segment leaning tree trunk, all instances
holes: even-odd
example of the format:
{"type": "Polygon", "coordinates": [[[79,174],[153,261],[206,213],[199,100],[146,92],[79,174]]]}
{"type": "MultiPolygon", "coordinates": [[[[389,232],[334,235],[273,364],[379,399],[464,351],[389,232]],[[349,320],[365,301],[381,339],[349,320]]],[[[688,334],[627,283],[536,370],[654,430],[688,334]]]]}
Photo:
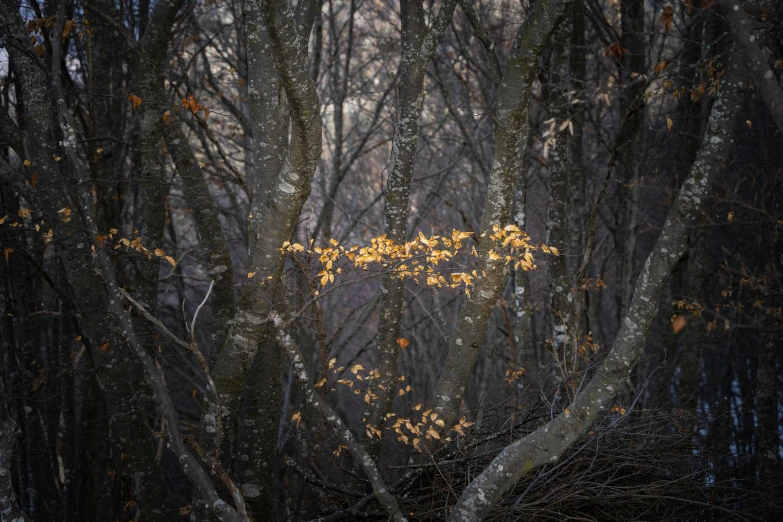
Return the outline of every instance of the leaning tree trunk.
{"type": "Polygon", "coordinates": [[[709,198],[713,180],[722,169],[733,148],[734,124],[743,100],[744,70],[739,64],[739,57],[735,52],[727,67],[719,95],[713,107],[698,157],[667,217],[659,239],[641,271],[630,306],[613,347],[594,377],[578,394],[572,403],[556,418],[527,436],[506,447],[478,477],[463,492],[449,520],[455,522],[478,521],[485,517],[497,501],[525,475],[537,467],[556,461],[579,437],[583,436],[593,422],[607,407],[637,363],[643,351],[648,332],[658,311],[660,294],[669,276],[686,249],[689,231],[697,221],[705,202],[709,198]]]}

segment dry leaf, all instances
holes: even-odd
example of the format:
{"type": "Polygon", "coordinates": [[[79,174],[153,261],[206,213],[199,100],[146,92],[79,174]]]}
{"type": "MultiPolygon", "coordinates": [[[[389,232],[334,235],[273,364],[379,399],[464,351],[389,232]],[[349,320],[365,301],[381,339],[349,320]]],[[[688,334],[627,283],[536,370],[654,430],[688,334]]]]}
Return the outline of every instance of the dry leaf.
{"type": "Polygon", "coordinates": [[[683,315],[677,315],[672,322],[672,329],[674,334],[676,334],[683,330],[687,324],[687,318],[683,315]]]}
{"type": "Polygon", "coordinates": [[[142,99],[134,94],[130,94],[127,99],[132,102],[132,107],[135,109],[139,107],[142,103],[142,99]]]}

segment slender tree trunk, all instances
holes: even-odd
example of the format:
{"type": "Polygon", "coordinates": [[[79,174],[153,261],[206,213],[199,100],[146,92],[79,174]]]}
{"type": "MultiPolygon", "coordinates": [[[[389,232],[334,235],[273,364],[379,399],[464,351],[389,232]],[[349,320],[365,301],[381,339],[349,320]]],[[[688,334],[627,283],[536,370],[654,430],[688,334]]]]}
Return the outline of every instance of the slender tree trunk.
{"type": "Polygon", "coordinates": [[[461,307],[456,329],[449,342],[449,352],[433,398],[433,407],[442,417],[448,430],[454,425],[484,334],[489,316],[499,297],[505,282],[507,273],[503,260],[494,261],[487,255],[497,244],[491,237],[493,226],[503,227],[510,223],[515,179],[521,169],[528,137],[528,113],[531,87],[538,71],[538,62],[549,39],[568,5],[566,0],[542,0],[537,2],[517,34],[508,66],[499,89],[496,113],[496,133],[493,164],[481,222],[478,250],[480,257],[478,273],[487,274],[475,282],[471,295],[461,307]]]}
{"type": "MultiPolygon", "coordinates": [[[[424,75],[429,62],[438,46],[445,29],[449,26],[456,4],[456,0],[446,0],[429,28],[425,26],[422,0],[401,0],[402,52],[397,90],[396,121],[392,145],[391,166],[384,194],[385,209],[384,217],[386,237],[399,245],[406,241],[411,189],[415,156],[418,144],[419,122],[424,100],[424,75]]],[[[382,278],[376,368],[379,376],[374,382],[374,393],[379,397],[371,409],[369,423],[377,428],[392,410],[399,372],[398,359],[400,348],[396,341],[401,338],[404,307],[405,282],[390,272],[382,278]]],[[[370,447],[370,452],[376,459],[380,453],[380,440],[370,447]]]]}

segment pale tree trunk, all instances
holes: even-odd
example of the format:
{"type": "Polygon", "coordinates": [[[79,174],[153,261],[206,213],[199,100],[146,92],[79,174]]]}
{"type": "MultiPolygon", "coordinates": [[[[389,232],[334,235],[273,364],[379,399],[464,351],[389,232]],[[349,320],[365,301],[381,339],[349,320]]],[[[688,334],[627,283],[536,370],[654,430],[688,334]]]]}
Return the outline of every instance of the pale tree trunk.
{"type": "Polygon", "coordinates": [[[477,521],[483,519],[503,494],[515,485],[521,477],[538,467],[554,462],[580,437],[584,435],[594,421],[607,407],[637,363],[643,351],[648,332],[658,311],[660,294],[669,276],[686,249],[690,228],[696,223],[705,202],[710,196],[712,182],[733,149],[734,122],[741,107],[744,73],[737,56],[733,56],[727,68],[718,97],[713,107],[698,157],[667,217],[661,235],[641,271],[629,310],[625,317],[614,345],[594,377],[578,394],[572,403],[559,416],[530,434],[506,447],[478,477],[463,492],[449,520],[455,522],[477,521]]]}
{"type": "Polygon", "coordinates": [[[245,6],[250,105],[253,118],[254,157],[250,227],[250,277],[241,291],[236,313],[226,342],[217,357],[212,371],[219,397],[211,397],[202,419],[202,441],[208,441],[219,432],[217,424],[220,415],[224,424],[230,431],[236,423],[240,396],[246,386],[253,402],[252,414],[243,418],[243,425],[254,424],[249,430],[245,429],[238,462],[249,462],[243,469],[243,492],[251,501],[251,511],[266,519],[274,519],[277,513],[274,479],[282,387],[283,363],[282,354],[265,319],[285,291],[283,278],[286,253],[280,250],[283,243],[292,239],[298,217],[310,190],[310,184],[321,153],[321,132],[320,105],[314,83],[307,71],[307,43],[315,12],[305,14],[301,25],[285,0],[247,1],[245,6]],[[256,368],[259,379],[247,382],[252,368],[256,368]],[[250,470],[251,456],[255,472],[250,470]],[[288,124],[289,117],[291,124],[290,140],[288,124]]]}
{"type": "Polygon", "coordinates": [[[478,250],[481,255],[477,272],[487,275],[476,280],[471,295],[461,307],[455,332],[451,336],[448,355],[433,398],[434,409],[441,415],[448,429],[454,424],[483,338],[489,316],[501,293],[508,273],[503,263],[489,259],[487,253],[497,245],[490,237],[494,224],[503,227],[510,223],[515,181],[521,169],[528,137],[528,108],[531,86],[537,74],[540,57],[556,25],[568,5],[567,0],[540,0],[534,7],[517,33],[509,63],[498,91],[496,115],[496,133],[493,164],[481,222],[478,250]]]}
{"type": "MultiPolygon", "coordinates": [[[[446,29],[450,24],[457,0],[446,0],[434,17],[431,27],[425,26],[422,0],[401,0],[402,51],[398,81],[396,120],[392,144],[390,171],[384,193],[385,208],[384,215],[386,237],[399,244],[406,240],[410,197],[415,155],[418,144],[419,124],[424,98],[424,77],[426,69],[446,29]]],[[[369,422],[378,428],[386,414],[391,412],[399,373],[398,360],[400,349],[397,341],[401,336],[404,307],[404,281],[392,274],[382,276],[376,369],[379,376],[374,382],[374,393],[379,397],[371,408],[369,422]]],[[[380,451],[380,443],[377,439],[370,449],[371,454],[377,458],[380,451]]]]}

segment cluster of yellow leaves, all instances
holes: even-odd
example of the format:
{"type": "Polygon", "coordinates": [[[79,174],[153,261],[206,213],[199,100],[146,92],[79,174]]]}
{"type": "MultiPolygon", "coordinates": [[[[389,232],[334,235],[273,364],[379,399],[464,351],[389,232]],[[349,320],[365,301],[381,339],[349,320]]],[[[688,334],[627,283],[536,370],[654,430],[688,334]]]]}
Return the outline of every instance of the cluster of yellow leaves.
{"type": "MultiPolygon", "coordinates": [[[[469,296],[474,281],[481,276],[475,271],[453,271],[445,275],[441,272],[453,269],[440,266],[460,255],[476,258],[480,255],[475,248],[461,250],[464,241],[472,236],[471,232],[453,230],[449,236],[434,235],[426,236],[421,232],[410,241],[399,244],[383,235],[372,238],[368,246],[355,246],[345,247],[332,238],[329,245],[310,249],[298,243],[284,242],[280,250],[294,255],[302,253],[317,259],[321,266],[316,275],[322,287],[334,282],[336,274],[342,273],[343,267],[337,267],[338,261],[344,260],[343,265],[359,271],[378,269],[390,272],[400,279],[416,281],[427,286],[442,288],[455,288],[464,287],[469,296]]],[[[501,261],[523,270],[536,269],[532,252],[537,249],[529,241],[529,236],[514,225],[502,227],[495,225],[489,236],[497,245],[486,253],[488,260],[492,262],[501,261]]],[[[558,249],[542,245],[541,250],[548,254],[559,255],[558,249]]]]}
{"type": "MultiPolygon", "coordinates": [[[[725,71],[723,66],[724,64],[714,59],[698,69],[700,81],[690,89],[683,86],[679,89],[672,91],[672,96],[676,100],[690,92],[691,101],[696,101],[707,94],[714,96],[718,93],[720,83],[725,71]]],[[[663,86],[665,91],[671,91],[672,84],[671,80],[667,80],[663,86]]],[[[670,118],[667,118],[667,127],[671,130],[673,123],[670,118]]]]}
{"type": "MultiPolygon", "coordinates": [[[[27,208],[22,208],[17,211],[17,216],[23,220],[31,217],[32,213],[31,209],[27,208]]],[[[53,234],[53,230],[49,228],[48,232],[44,233],[42,237],[45,245],[52,241],[53,234]]],[[[63,218],[65,222],[70,221],[70,209],[64,209],[60,211],[61,215],[65,214],[63,218]],[[64,211],[67,210],[67,215],[64,211]]],[[[11,228],[14,228],[25,225],[22,221],[10,221],[7,225],[11,228]]],[[[38,223],[33,224],[36,232],[40,232],[43,224],[44,226],[46,222],[42,220],[38,223]]],[[[0,225],[4,225],[8,221],[9,215],[5,215],[0,218],[0,225]]],[[[7,248],[5,254],[6,262],[8,259],[8,254],[14,250],[7,248]]]]}
{"type": "MultiPolygon", "coordinates": [[[[419,450],[419,445],[422,439],[431,439],[440,440],[445,431],[445,422],[438,414],[430,409],[421,412],[423,405],[419,404],[413,407],[414,415],[407,418],[395,418],[397,414],[391,413],[386,414],[385,422],[394,421],[384,429],[396,432],[398,440],[419,450]]],[[[381,375],[375,370],[371,370],[365,374],[366,370],[362,365],[357,363],[350,367],[345,375],[349,378],[352,374],[356,380],[368,384],[372,381],[378,379],[381,375]]],[[[384,431],[362,419],[365,424],[365,432],[368,438],[382,438],[384,431]]],[[[348,378],[342,376],[336,383],[352,389],[354,395],[361,395],[363,390],[358,389],[360,385],[348,378]]],[[[465,430],[474,424],[462,417],[451,430],[456,432],[461,436],[465,436],[465,430]]],[[[336,367],[337,359],[333,357],[328,363],[328,368],[332,374],[342,375],[345,367],[336,367]]],[[[364,392],[364,402],[368,404],[379,398],[369,387],[364,392]]],[[[404,385],[406,377],[402,375],[397,381],[403,384],[398,391],[401,396],[410,391],[412,387],[404,385]]],[[[327,376],[314,385],[316,389],[322,388],[327,382],[327,376]]],[[[291,422],[297,421],[297,427],[302,415],[297,411],[291,418],[291,422]]],[[[338,457],[346,446],[338,446],[333,454],[338,457]]],[[[379,383],[378,387],[384,389],[379,383]]]]}
{"type": "MultiPolygon", "coordinates": [[[[168,262],[171,267],[176,267],[176,262],[174,258],[166,253],[163,249],[157,248],[152,252],[141,244],[141,238],[138,236],[130,241],[128,238],[119,238],[115,247],[113,248],[116,250],[124,246],[146,256],[148,260],[155,256],[159,258],[164,259],[168,262]]],[[[102,245],[106,238],[113,239],[113,236],[118,233],[117,229],[111,229],[109,236],[99,235],[97,236],[97,240],[100,245],[102,245]]]]}
{"type": "MultiPolygon", "coordinates": [[[[50,31],[56,28],[57,22],[57,13],[48,17],[38,18],[29,20],[26,25],[26,29],[30,36],[30,40],[34,46],[35,53],[41,58],[47,49],[43,43],[39,43],[39,38],[34,34],[40,31],[45,30],[50,31]]],[[[62,39],[70,38],[72,32],[76,31],[78,35],[79,41],[83,39],[85,35],[92,38],[92,29],[88,20],[79,21],[67,19],[63,25],[62,39]]]]}
{"type": "MultiPolygon", "coordinates": [[[[529,236],[515,225],[508,225],[502,228],[496,224],[493,228],[490,238],[497,242],[500,246],[496,249],[491,249],[487,254],[489,259],[493,261],[504,260],[506,265],[513,264],[517,269],[526,270],[533,270],[536,268],[532,253],[536,248],[529,243],[529,236]]],[[[540,247],[542,251],[553,255],[559,255],[557,248],[544,246],[540,247]]]]}
{"type": "Polygon", "coordinates": [[[510,368],[506,370],[506,374],[505,379],[509,384],[514,382],[521,378],[526,372],[525,368],[520,367],[519,369],[513,370],[510,368]]]}

